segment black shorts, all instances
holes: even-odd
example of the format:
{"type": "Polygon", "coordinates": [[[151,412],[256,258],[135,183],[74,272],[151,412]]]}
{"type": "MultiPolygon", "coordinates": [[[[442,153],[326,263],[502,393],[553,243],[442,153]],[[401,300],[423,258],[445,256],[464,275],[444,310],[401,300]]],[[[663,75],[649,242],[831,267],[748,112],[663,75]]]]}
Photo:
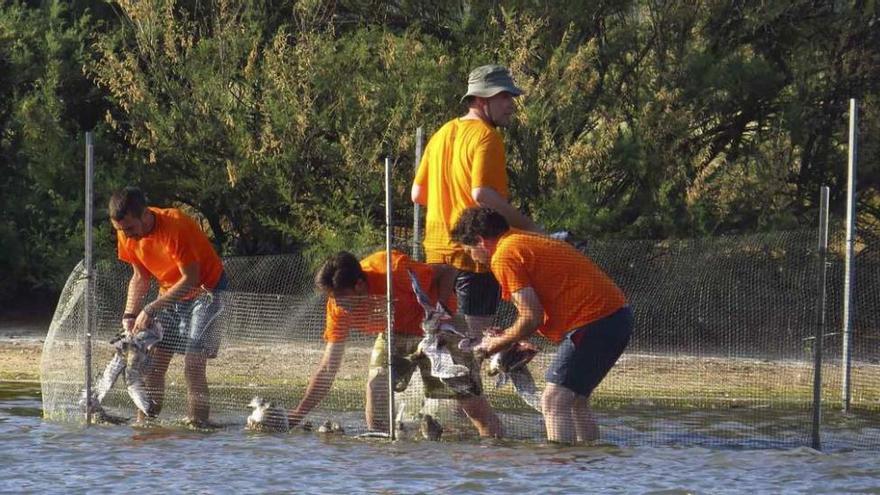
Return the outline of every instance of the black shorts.
{"type": "Polygon", "coordinates": [[[545,375],[547,382],[562,386],[580,395],[589,397],[617,361],[630,341],[633,325],[633,312],[629,306],[625,306],[611,315],[584,326],[574,329],[565,336],[545,375]]]}
{"type": "Polygon", "coordinates": [[[458,300],[458,311],[467,316],[494,316],[498,308],[500,297],[500,286],[491,272],[477,273],[460,270],[456,276],[455,289],[458,300]]]}

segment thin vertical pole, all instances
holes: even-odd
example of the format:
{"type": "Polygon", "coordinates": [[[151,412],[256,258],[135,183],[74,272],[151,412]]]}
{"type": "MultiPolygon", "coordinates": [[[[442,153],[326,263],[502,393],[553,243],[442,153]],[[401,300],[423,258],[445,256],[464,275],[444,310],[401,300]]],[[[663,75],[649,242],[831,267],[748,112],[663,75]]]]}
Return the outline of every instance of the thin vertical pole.
{"type": "Polygon", "coordinates": [[[847,194],[846,231],[845,262],[842,327],[842,390],[843,412],[849,412],[851,397],[851,360],[852,292],[854,284],[854,269],[855,261],[853,257],[855,221],[855,199],[856,195],[855,182],[857,150],[858,108],[856,99],[850,99],[849,120],[849,144],[847,194]]]}
{"type": "Polygon", "coordinates": [[[821,447],[820,434],[821,412],[822,358],[825,321],[826,289],[827,268],[828,220],[829,187],[823,186],[820,191],[820,209],[818,255],[818,290],[817,323],[815,333],[814,361],[813,400],[812,429],[812,447],[818,451],[821,447]]]}
{"type": "Polygon", "coordinates": [[[394,413],[394,399],[393,354],[393,328],[394,322],[393,317],[392,262],[392,205],[391,182],[391,161],[389,156],[385,158],[385,173],[386,233],[386,304],[387,360],[388,392],[389,401],[388,410],[389,438],[395,441],[396,429],[394,413]]]}
{"type": "MultiPolygon", "coordinates": [[[[420,247],[421,233],[421,205],[415,203],[413,211],[413,229],[412,246],[411,250],[413,259],[418,260],[422,260],[420,247]]],[[[414,168],[415,173],[420,165],[423,149],[424,133],[423,127],[419,126],[416,131],[416,142],[414,168]]]]}
{"type": "Polygon", "coordinates": [[[91,424],[91,400],[92,394],[91,385],[92,379],[91,372],[92,364],[91,347],[92,319],[92,291],[93,267],[92,258],[93,240],[92,236],[93,212],[93,175],[94,165],[93,132],[85,132],[86,143],[85,176],[85,196],[84,243],[85,258],[84,260],[85,280],[84,318],[85,322],[84,363],[85,373],[85,417],[86,425],[91,424]]]}

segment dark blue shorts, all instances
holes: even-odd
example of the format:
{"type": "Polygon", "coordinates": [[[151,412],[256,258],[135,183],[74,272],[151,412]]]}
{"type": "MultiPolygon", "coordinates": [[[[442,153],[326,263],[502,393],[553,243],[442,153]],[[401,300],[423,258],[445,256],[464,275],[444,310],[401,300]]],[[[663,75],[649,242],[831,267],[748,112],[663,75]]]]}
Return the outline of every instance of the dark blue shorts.
{"type": "Polygon", "coordinates": [[[477,273],[460,270],[456,276],[455,289],[458,300],[458,312],[468,316],[494,316],[498,308],[500,297],[500,288],[499,284],[491,272],[477,273]]]}
{"type": "Polygon", "coordinates": [[[547,382],[562,386],[580,395],[588,397],[604,378],[617,361],[628,344],[632,333],[633,323],[633,312],[629,306],[625,306],[613,314],[592,323],[575,329],[568,333],[560,344],[559,348],[545,375],[547,382]]]}
{"type": "Polygon", "coordinates": [[[157,317],[164,327],[164,337],[156,346],[178,354],[201,354],[209,358],[215,358],[218,354],[221,338],[220,326],[216,320],[223,310],[222,295],[229,283],[224,272],[215,290],[205,292],[190,300],[176,302],[159,313],[157,317]]]}

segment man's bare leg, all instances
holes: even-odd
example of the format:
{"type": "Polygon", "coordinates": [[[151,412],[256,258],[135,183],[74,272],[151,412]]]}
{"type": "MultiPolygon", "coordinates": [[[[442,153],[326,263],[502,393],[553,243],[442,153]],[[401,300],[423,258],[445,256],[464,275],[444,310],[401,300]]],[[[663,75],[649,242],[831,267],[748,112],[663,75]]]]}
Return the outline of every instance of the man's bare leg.
{"type": "MultiPolygon", "coordinates": [[[[165,378],[173,353],[168,350],[156,347],[151,352],[151,362],[149,370],[144,378],[144,382],[148,397],[153,404],[153,413],[156,417],[162,410],[164,398],[165,378]]],[[[138,422],[143,422],[146,418],[143,412],[138,409],[136,418],[138,422]]]]}
{"type": "Polygon", "coordinates": [[[576,438],[578,442],[593,442],[599,439],[599,429],[594,415],[591,410],[589,402],[589,397],[585,397],[580,395],[576,395],[572,412],[576,434],[576,438]]]}
{"type": "Polygon", "coordinates": [[[206,375],[206,369],[207,359],[202,353],[187,353],[185,356],[185,376],[187,384],[187,405],[188,417],[199,423],[205,424],[208,422],[210,407],[210,398],[206,375]]]}
{"type": "Polygon", "coordinates": [[[366,394],[365,415],[368,429],[372,431],[389,431],[387,419],[388,413],[387,372],[379,368],[373,368],[370,371],[366,387],[366,394]]]}
{"type": "Polygon", "coordinates": [[[542,396],[542,405],[548,442],[573,443],[576,439],[573,411],[574,403],[576,396],[574,392],[556,384],[548,383],[542,396]]]}
{"type": "MultiPolygon", "coordinates": [[[[483,437],[502,437],[503,431],[500,421],[485,398],[481,396],[458,401],[451,405],[455,413],[460,416],[464,414],[470,419],[483,437]],[[471,405],[466,405],[465,401],[471,401],[471,405]],[[476,401],[472,399],[481,399],[476,401]]],[[[478,342],[482,339],[485,331],[494,321],[494,316],[477,316],[463,315],[467,326],[466,335],[478,342]]],[[[480,360],[476,360],[474,365],[480,368],[482,364],[480,360]]],[[[479,368],[473,371],[479,376],[479,368]]]]}
{"type": "Polygon", "coordinates": [[[459,405],[472,422],[477,429],[481,437],[503,438],[503,428],[499,419],[492,409],[487,400],[484,396],[475,396],[458,400],[459,405]]]}

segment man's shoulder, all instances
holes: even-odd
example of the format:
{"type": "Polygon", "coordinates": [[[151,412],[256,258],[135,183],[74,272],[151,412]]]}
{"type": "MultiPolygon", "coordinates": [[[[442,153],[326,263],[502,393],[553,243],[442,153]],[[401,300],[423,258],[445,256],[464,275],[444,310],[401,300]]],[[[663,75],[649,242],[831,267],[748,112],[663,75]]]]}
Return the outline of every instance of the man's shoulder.
{"type": "MultiPolygon", "coordinates": [[[[361,267],[366,272],[378,272],[385,273],[387,266],[387,258],[385,250],[380,250],[366,256],[360,260],[361,267]]],[[[407,254],[397,250],[391,250],[391,258],[392,270],[405,269],[415,262],[411,260],[407,254]]]]}
{"type": "Polygon", "coordinates": [[[501,138],[496,129],[484,121],[479,119],[467,119],[456,117],[443,124],[433,135],[432,139],[441,136],[445,136],[449,134],[456,134],[454,135],[464,134],[470,136],[491,136],[501,138]]]}
{"type": "Polygon", "coordinates": [[[176,208],[156,208],[150,207],[150,210],[157,216],[160,225],[174,231],[195,229],[201,232],[201,228],[193,217],[189,215],[180,209],[176,208]]]}
{"type": "Polygon", "coordinates": [[[502,235],[498,242],[497,250],[503,253],[517,252],[528,246],[533,246],[541,244],[550,239],[537,233],[511,228],[508,232],[502,235]]]}
{"type": "Polygon", "coordinates": [[[173,221],[188,220],[193,220],[181,210],[173,207],[166,208],[152,207],[147,208],[156,216],[164,219],[168,219],[173,221]]]}
{"type": "Polygon", "coordinates": [[[467,133],[479,137],[488,137],[500,139],[500,135],[496,128],[495,128],[485,121],[480,119],[456,119],[458,128],[467,133]]]}

